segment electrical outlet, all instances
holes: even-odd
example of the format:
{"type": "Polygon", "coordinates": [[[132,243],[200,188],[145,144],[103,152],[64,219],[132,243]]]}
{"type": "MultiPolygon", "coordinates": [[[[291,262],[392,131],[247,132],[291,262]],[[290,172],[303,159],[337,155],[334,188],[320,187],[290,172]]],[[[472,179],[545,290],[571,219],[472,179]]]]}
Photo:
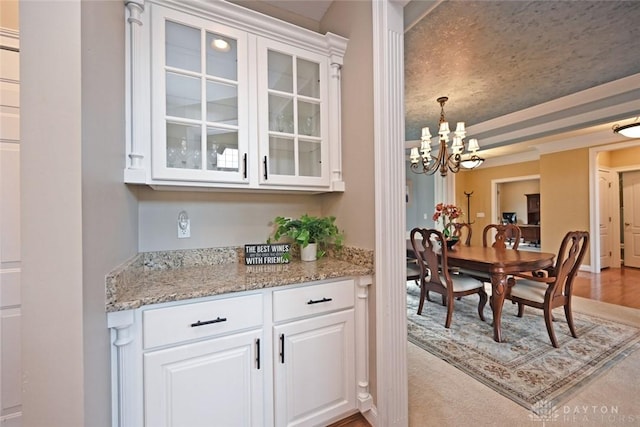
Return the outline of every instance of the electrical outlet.
{"type": "Polygon", "coordinates": [[[182,211],[178,214],[177,229],[178,239],[185,238],[190,238],[190,220],[186,212],[187,211],[182,211]]]}
{"type": "Polygon", "coordinates": [[[423,216],[424,220],[428,220],[428,214],[426,213],[425,212],[423,216]]]}
{"type": "Polygon", "coordinates": [[[485,217],[485,213],[483,212],[477,212],[476,217],[479,218],[483,218],[485,217]]]}

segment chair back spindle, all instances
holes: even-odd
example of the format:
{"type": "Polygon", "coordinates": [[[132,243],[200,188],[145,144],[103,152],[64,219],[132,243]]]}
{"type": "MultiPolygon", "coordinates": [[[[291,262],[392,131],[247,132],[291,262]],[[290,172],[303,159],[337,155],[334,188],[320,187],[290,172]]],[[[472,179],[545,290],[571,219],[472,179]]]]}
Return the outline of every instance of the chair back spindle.
{"type": "Polygon", "coordinates": [[[491,230],[495,230],[495,234],[494,241],[490,247],[506,249],[508,240],[513,239],[512,249],[518,249],[519,243],[521,239],[521,230],[516,224],[488,224],[483,231],[483,246],[488,247],[489,238],[491,230]]]}

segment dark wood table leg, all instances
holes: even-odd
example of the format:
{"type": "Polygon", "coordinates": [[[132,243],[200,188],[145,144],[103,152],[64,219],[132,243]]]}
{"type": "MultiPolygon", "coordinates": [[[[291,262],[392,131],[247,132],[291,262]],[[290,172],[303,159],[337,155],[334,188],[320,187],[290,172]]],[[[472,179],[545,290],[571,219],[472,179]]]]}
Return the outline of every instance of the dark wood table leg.
{"type": "Polygon", "coordinates": [[[491,303],[493,314],[493,318],[494,340],[497,342],[501,342],[501,315],[506,293],[507,283],[507,275],[502,273],[492,273],[491,277],[492,289],[491,303]]]}

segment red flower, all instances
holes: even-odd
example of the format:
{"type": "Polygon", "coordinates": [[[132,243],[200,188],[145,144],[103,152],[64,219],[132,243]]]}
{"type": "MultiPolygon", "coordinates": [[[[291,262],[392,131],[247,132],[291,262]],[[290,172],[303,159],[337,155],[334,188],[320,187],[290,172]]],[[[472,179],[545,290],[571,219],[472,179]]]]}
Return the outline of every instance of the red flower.
{"type": "Polygon", "coordinates": [[[442,217],[444,233],[447,237],[451,235],[450,227],[454,219],[456,219],[462,215],[463,213],[462,209],[455,205],[451,204],[438,203],[435,208],[435,211],[433,215],[433,221],[437,221],[441,217],[442,217]]]}

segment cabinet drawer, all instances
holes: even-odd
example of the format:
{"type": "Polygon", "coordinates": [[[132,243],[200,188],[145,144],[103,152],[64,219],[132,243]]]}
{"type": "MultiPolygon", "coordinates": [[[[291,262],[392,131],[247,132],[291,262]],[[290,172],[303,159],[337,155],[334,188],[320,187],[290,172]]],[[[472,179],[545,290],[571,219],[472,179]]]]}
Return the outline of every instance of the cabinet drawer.
{"type": "Polygon", "coordinates": [[[283,321],[305,316],[319,314],[351,307],[354,305],[354,280],[344,280],[343,281],[314,285],[291,289],[275,291],[273,295],[273,310],[274,322],[283,321]]]}
{"type": "Polygon", "coordinates": [[[143,341],[145,349],[189,340],[218,335],[249,328],[261,326],[263,321],[263,298],[260,294],[222,299],[143,311],[143,341]]]}

